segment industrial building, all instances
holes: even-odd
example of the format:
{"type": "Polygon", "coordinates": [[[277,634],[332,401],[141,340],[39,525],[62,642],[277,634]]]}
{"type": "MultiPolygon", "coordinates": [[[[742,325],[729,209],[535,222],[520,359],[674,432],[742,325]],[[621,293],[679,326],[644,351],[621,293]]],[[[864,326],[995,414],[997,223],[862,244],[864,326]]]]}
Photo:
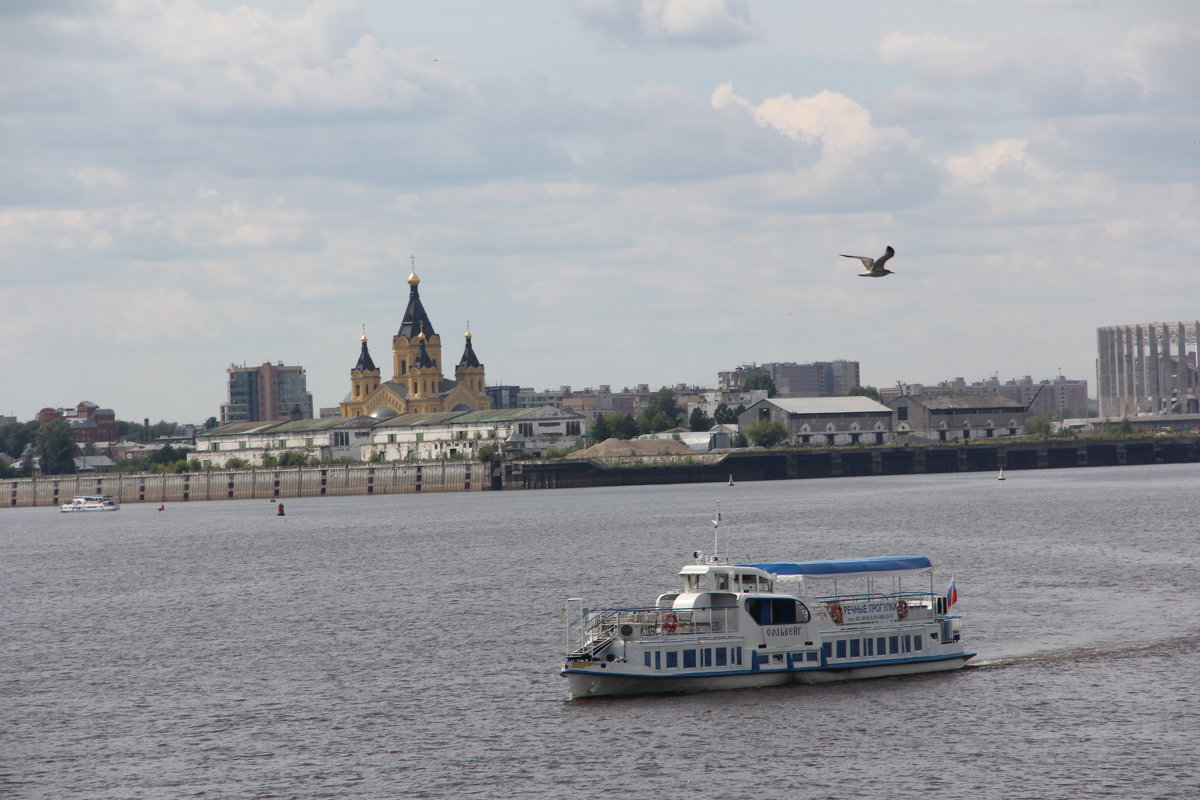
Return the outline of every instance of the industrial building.
{"type": "Polygon", "coordinates": [[[1200,320],[1108,326],[1097,329],[1097,388],[1100,418],[1112,420],[1148,415],[1200,414],[1200,375],[1198,371],[1197,348],[1200,341],[1200,320]]]}

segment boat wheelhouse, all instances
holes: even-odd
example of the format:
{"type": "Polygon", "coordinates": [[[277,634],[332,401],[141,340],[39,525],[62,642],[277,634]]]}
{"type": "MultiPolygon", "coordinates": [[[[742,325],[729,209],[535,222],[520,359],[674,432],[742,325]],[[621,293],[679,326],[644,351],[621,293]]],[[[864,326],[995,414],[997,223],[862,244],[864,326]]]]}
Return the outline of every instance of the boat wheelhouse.
{"type": "Polygon", "coordinates": [[[59,511],[66,512],[93,511],[115,511],[120,509],[120,505],[112,495],[77,495],[70,502],[62,505],[59,511]]]}
{"type": "Polygon", "coordinates": [[[579,597],[567,600],[568,652],[560,674],[568,679],[571,698],[663,692],[695,691],[837,681],[958,669],[976,654],[964,651],[961,617],[951,611],[952,600],[934,590],[931,560],[921,555],[814,561],[726,564],[697,554],[697,562],[679,570],[680,590],[659,595],[653,607],[587,609],[579,597]]]}

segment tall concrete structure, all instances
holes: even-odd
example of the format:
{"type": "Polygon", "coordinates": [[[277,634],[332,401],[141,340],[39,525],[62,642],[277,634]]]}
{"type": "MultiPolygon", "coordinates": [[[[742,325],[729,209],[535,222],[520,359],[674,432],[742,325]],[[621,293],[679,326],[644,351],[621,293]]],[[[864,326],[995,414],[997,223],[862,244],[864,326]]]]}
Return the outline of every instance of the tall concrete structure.
{"type": "Polygon", "coordinates": [[[1097,389],[1100,418],[1117,419],[1148,414],[1200,414],[1200,373],[1198,369],[1197,350],[1200,339],[1200,321],[1187,321],[1110,326],[1097,329],[1097,389]]]}
{"type": "Polygon", "coordinates": [[[752,364],[739,366],[735,370],[718,372],[718,388],[723,391],[740,391],[750,377],[761,374],[769,376],[776,386],[778,397],[816,397],[844,395],[851,389],[860,385],[860,366],[858,361],[836,360],[829,362],[815,362],[804,364],[792,362],[771,362],[760,365],[752,364]]]}
{"type": "Polygon", "coordinates": [[[227,370],[229,400],[220,406],[221,422],[248,421],[278,421],[294,419],[309,419],[313,417],[313,402],[311,393],[307,391],[305,369],[299,366],[286,366],[281,362],[273,365],[265,361],[260,367],[249,367],[233,365],[227,370]]]}

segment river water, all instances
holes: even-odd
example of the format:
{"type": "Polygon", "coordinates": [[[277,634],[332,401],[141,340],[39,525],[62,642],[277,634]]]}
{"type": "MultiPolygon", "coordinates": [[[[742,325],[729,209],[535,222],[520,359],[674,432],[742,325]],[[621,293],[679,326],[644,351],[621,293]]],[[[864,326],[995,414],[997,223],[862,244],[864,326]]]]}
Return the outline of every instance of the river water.
{"type": "Polygon", "coordinates": [[[1194,798],[1200,795],[1200,464],[1013,472],[1004,483],[980,473],[705,485],[294,499],[279,518],[274,501],[238,501],[126,506],[118,513],[65,515],[46,508],[0,510],[0,796],[23,798],[689,798],[1194,798]],[[648,605],[697,549],[712,550],[711,517],[719,501],[724,543],[733,559],[765,561],[905,554],[930,555],[942,586],[954,576],[977,666],[954,673],[815,686],[570,702],[557,672],[565,641],[562,600],[579,595],[591,605],[648,605]]]}

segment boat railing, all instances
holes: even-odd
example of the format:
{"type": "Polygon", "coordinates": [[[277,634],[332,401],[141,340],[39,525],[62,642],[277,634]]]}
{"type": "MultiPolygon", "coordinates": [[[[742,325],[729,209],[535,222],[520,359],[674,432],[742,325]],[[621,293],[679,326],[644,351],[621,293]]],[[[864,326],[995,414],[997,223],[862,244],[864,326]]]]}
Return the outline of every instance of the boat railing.
{"type": "Polygon", "coordinates": [[[579,609],[581,615],[569,621],[569,638],[575,648],[586,647],[589,643],[617,638],[669,636],[732,633],[738,630],[739,609],[735,607],[701,607],[685,609],[661,608],[642,608],[579,609]]]}

